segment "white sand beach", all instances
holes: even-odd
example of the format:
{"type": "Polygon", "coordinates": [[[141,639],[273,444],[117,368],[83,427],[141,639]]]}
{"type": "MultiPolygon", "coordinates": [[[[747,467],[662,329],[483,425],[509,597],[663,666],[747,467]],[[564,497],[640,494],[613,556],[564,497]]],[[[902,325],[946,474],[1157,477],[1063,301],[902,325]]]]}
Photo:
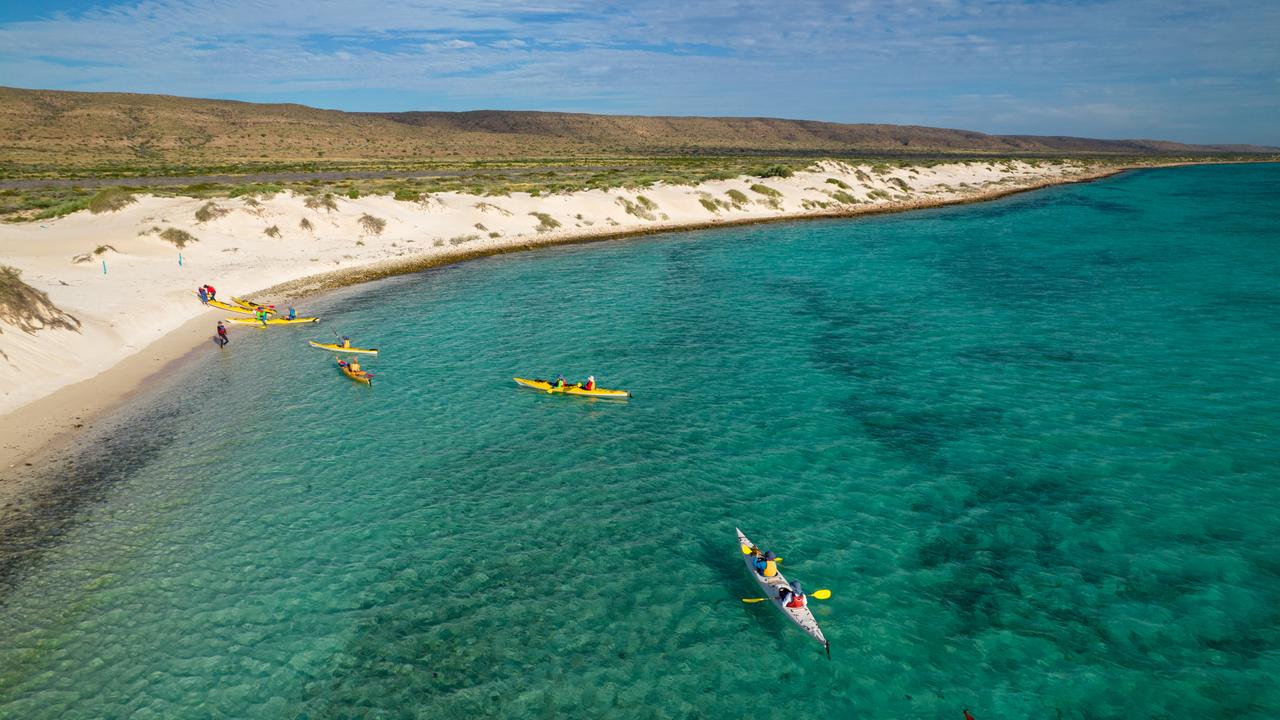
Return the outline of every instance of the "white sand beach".
{"type": "Polygon", "coordinates": [[[160,367],[205,342],[226,313],[201,306],[193,291],[205,282],[216,286],[220,300],[238,294],[266,302],[298,302],[309,293],[378,276],[413,270],[459,258],[560,243],[663,230],[814,216],[856,215],[979,200],[1058,183],[1078,181],[1113,173],[1121,168],[1065,162],[1035,164],[995,159],[914,167],[873,168],[826,160],[788,178],[738,178],[688,186],[661,185],[634,190],[599,190],[547,195],[478,196],[444,192],[418,201],[398,201],[389,196],[332,197],[332,208],[287,191],[270,197],[213,200],[212,218],[200,223],[195,215],[210,200],[142,195],[121,210],[97,215],[84,211],[53,220],[0,225],[0,263],[21,269],[23,279],[80,322],[79,330],[47,329],[31,333],[0,324],[0,410],[8,429],[0,446],[0,467],[9,467],[129,393],[160,367]],[[170,227],[185,231],[197,240],[180,249],[159,235],[170,227]]]}

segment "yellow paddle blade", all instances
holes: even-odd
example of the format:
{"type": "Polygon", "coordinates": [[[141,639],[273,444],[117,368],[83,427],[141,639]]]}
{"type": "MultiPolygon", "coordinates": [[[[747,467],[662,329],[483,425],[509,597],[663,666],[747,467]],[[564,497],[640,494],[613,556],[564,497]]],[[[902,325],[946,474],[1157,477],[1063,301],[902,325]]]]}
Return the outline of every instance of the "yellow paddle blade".
{"type": "Polygon", "coordinates": [[[745,603],[752,603],[763,602],[768,598],[744,598],[741,600],[745,603]]]}
{"type": "Polygon", "coordinates": [[[746,545],[740,545],[741,550],[744,555],[749,555],[753,553],[752,548],[746,545]]]}
{"type": "Polygon", "coordinates": [[[822,600],[829,599],[832,593],[829,589],[821,589],[812,593],[810,596],[814,598],[822,600]]]}

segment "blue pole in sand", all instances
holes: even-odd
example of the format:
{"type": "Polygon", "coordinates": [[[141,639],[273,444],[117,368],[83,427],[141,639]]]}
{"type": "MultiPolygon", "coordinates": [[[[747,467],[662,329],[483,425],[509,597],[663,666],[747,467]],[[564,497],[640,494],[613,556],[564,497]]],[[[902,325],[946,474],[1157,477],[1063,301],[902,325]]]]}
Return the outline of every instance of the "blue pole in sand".
{"type": "Polygon", "coordinates": [[[107,273],[107,266],[104,258],[102,262],[103,270],[103,274],[106,275],[107,273]]]}
{"type": "Polygon", "coordinates": [[[179,253],[178,259],[178,263],[181,268],[183,264],[183,260],[182,253],[179,253]]]}

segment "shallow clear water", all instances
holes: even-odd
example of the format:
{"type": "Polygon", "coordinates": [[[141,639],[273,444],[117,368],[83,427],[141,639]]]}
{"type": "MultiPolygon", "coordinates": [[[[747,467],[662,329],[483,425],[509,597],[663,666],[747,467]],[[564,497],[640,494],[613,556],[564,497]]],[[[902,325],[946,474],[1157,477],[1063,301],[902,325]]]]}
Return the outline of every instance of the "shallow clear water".
{"type": "Polygon", "coordinates": [[[564,248],[484,260],[335,293],[304,308],[325,317],[316,328],[249,329],[157,385],[121,417],[114,440],[75,462],[98,483],[54,543],[10,579],[0,607],[0,718],[383,717],[755,717],[782,711],[805,717],[956,718],[965,706],[979,718],[1275,717],[1280,702],[1280,165],[1156,170],[974,206],[870,219],[751,227],[564,248]],[[734,525],[782,555],[790,575],[834,595],[814,608],[832,646],[832,659],[768,605],[739,602],[756,594],[732,539],[734,525]],[[372,389],[342,379],[328,354],[304,345],[334,328],[382,348],[372,389]],[[634,391],[631,402],[597,402],[516,389],[510,376],[559,372],[634,391]]]}

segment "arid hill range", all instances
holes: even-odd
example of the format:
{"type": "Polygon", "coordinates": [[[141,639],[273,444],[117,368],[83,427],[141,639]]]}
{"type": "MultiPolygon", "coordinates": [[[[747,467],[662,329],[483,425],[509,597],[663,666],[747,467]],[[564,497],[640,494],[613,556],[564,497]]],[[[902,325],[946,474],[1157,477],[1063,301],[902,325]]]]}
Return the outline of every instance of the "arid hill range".
{"type": "Polygon", "coordinates": [[[1194,145],[1152,140],[1114,140],[1016,135],[989,135],[971,131],[879,124],[849,124],[765,118],[660,117],[512,111],[363,113],[319,109],[293,104],[262,104],[156,95],[32,90],[0,87],[0,165],[70,168],[100,165],[182,165],[359,161],[454,161],[643,156],[929,154],[1062,155],[1179,155],[1277,152],[1277,148],[1242,145],[1194,145]]]}

